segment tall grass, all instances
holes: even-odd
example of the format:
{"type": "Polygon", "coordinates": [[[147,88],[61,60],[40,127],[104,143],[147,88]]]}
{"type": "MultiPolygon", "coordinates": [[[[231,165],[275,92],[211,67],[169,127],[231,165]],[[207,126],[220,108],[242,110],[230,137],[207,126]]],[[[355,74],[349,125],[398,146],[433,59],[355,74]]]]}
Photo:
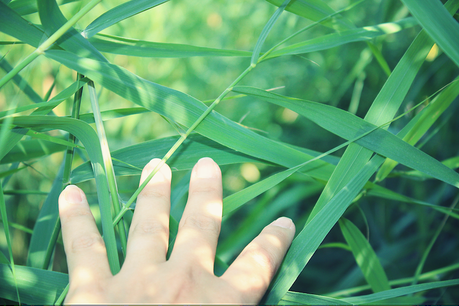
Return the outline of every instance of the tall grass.
{"type": "Polygon", "coordinates": [[[458,225],[459,151],[455,116],[459,84],[459,25],[456,19],[459,2],[371,0],[326,2],[318,0],[203,2],[198,7],[185,1],[130,1],[123,3],[42,0],[38,1],[0,1],[1,62],[0,97],[0,178],[0,209],[4,230],[0,234],[0,297],[5,303],[60,304],[65,297],[68,280],[57,209],[57,197],[66,184],[79,184],[87,192],[95,218],[105,240],[111,271],[117,274],[125,256],[127,235],[137,196],[147,182],[136,187],[142,167],[151,159],[158,156],[174,170],[170,230],[171,247],[185,202],[190,170],[199,157],[210,156],[223,167],[225,189],[223,226],[214,272],[220,276],[242,248],[267,224],[281,214],[292,217],[299,232],[261,303],[271,304],[387,304],[456,303],[459,299],[458,225]]]}

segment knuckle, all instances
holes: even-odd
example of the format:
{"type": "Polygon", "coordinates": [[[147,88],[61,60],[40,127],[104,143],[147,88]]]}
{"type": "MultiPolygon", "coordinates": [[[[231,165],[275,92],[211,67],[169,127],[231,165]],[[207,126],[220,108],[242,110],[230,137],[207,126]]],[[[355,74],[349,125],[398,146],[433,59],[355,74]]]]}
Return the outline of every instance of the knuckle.
{"type": "Polygon", "coordinates": [[[166,199],[168,196],[168,194],[164,188],[159,188],[156,186],[151,186],[147,185],[138,196],[139,199],[146,198],[157,198],[166,199]]]}
{"type": "Polygon", "coordinates": [[[214,218],[206,216],[200,215],[194,215],[186,217],[185,218],[181,224],[180,223],[180,228],[184,228],[185,227],[208,231],[214,233],[218,235],[220,232],[221,224],[214,218]]]}
{"type": "Polygon", "coordinates": [[[190,189],[190,193],[192,194],[211,193],[221,193],[221,184],[217,184],[217,180],[213,179],[199,179],[199,181],[194,183],[191,187],[190,189]]]}
{"type": "Polygon", "coordinates": [[[269,269],[269,271],[273,271],[277,268],[278,259],[272,251],[260,245],[255,245],[248,249],[247,251],[249,256],[258,264],[264,268],[269,269]]]}
{"type": "Polygon", "coordinates": [[[78,208],[75,208],[65,211],[65,213],[61,213],[61,218],[66,219],[70,219],[82,217],[88,217],[93,218],[93,216],[90,210],[86,207],[82,207],[78,208]]]}
{"type": "Polygon", "coordinates": [[[152,220],[145,220],[141,221],[132,227],[132,234],[145,234],[149,235],[153,234],[162,234],[166,232],[167,230],[165,226],[160,222],[152,220]]]}
{"type": "Polygon", "coordinates": [[[96,234],[87,234],[89,235],[84,235],[76,238],[72,241],[71,248],[72,252],[78,252],[86,250],[92,248],[99,249],[105,251],[105,245],[103,240],[101,236],[96,234]]]}

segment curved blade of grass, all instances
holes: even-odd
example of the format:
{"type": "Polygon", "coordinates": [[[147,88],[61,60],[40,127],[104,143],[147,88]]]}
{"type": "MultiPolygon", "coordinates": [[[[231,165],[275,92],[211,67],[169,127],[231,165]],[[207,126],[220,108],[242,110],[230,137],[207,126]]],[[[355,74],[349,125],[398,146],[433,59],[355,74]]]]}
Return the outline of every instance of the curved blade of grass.
{"type": "Polygon", "coordinates": [[[114,230],[112,224],[110,201],[110,196],[108,192],[108,187],[104,169],[102,155],[97,135],[93,129],[87,124],[81,121],[71,118],[66,118],[46,116],[30,116],[24,117],[20,116],[13,119],[13,124],[28,128],[50,128],[66,130],[74,135],[84,144],[91,161],[95,177],[101,215],[103,234],[108,256],[110,267],[113,274],[115,274],[120,270],[114,230]]]}
{"type": "MultiPolygon", "coordinates": [[[[201,115],[206,111],[207,107],[200,101],[188,95],[143,79],[120,67],[106,63],[99,62],[89,59],[75,58],[75,56],[62,51],[47,51],[47,56],[89,77],[106,88],[127,99],[146,108],[158,113],[178,123],[188,127],[192,126],[201,115]]],[[[293,148],[271,140],[255,133],[230,120],[216,112],[212,111],[196,128],[195,131],[219,143],[242,153],[288,167],[292,167],[312,158],[311,156],[293,148]]],[[[333,166],[323,161],[319,160],[301,171],[311,176],[327,180],[329,176],[333,166]]]]}
{"type": "MultiPolygon", "coordinates": [[[[197,134],[194,134],[189,136],[182,146],[178,150],[168,163],[173,171],[191,170],[196,162],[203,156],[207,156],[212,158],[220,165],[248,162],[263,162],[260,160],[235,151],[197,134]]],[[[114,160],[113,164],[117,176],[126,175],[140,175],[142,169],[152,158],[160,158],[165,155],[170,148],[179,139],[179,135],[165,138],[157,139],[137,144],[117,150],[111,153],[114,160]]],[[[71,178],[72,183],[79,183],[94,178],[93,172],[89,163],[84,163],[73,170],[71,178]]]]}
{"type": "Polygon", "coordinates": [[[204,47],[182,44],[166,43],[152,42],[127,38],[108,35],[98,35],[89,39],[91,44],[101,52],[131,56],[165,58],[178,58],[200,56],[249,56],[253,53],[247,51],[231,50],[204,47]]]}
{"type": "MultiPolygon", "coordinates": [[[[426,107],[413,118],[413,119],[396,135],[411,145],[415,145],[421,138],[437,120],[455,99],[459,94],[459,79],[456,79],[444,90],[426,107]]],[[[383,181],[387,176],[395,167],[398,163],[392,159],[387,159],[379,170],[376,176],[376,181],[383,181]]]]}
{"type": "Polygon", "coordinates": [[[374,292],[378,292],[392,289],[391,288],[387,276],[374,250],[366,238],[353,223],[345,218],[341,218],[339,221],[340,228],[346,241],[350,247],[355,259],[363,274],[366,280],[370,285],[373,291],[374,292]]]}
{"type": "Polygon", "coordinates": [[[459,279],[452,279],[454,280],[439,281],[397,288],[364,296],[353,297],[349,298],[343,298],[342,301],[345,301],[355,305],[367,304],[376,302],[391,298],[393,298],[424,291],[433,289],[459,285],[459,279]]]}
{"type": "Polygon", "coordinates": [[[442,5],[442,3],[436,0],[426,0],[421,2],[414,0],[401,0],[408,8],[412,14],[418,21],[429,35],[459,68],[459,23],[452,17],[450,12],[442,5]]]}
{"type": "Polygon", "coordinates": [[[288,55],[300,54],[324,50],[354,42],[365,41],[369,41],[379,36],[396,33],[405,29],[418,25],[417,20],[411,17],[396,22],[384,23],[373,26],[369,26],[365,27],[347,30],[341,32],[325,35],[312,39],[285,47],[272,52],[267,58],[271,58],[288,55]]]}
{"type": "Polygon", "coordinates": [[[346,111],[320,103],[286,97],[273,93],[250,87],[235,87],[232,91],[258,97],[270,102],[290,109],[304,116],[325,129],[347,140],[351,140],[358,136],[370,131],[371,133],[355,141],[355,143],[367,148],[369,152],[373,151],[398,161],[403,164],[412,168],[428,174],[459,188],[459,174],[444,165],[437,160],[431,157],[425,153],[410,145],[391,133],[372,124],[346,111]],[[431,172],[436,172],[435,176],[431,172]]]}
{"type": "MultiPolygon", "coordinates": [[[[52,305],[68,283],[68,275],[63,273],[40,269],[22,266],[16,266],[16,274],[21,302],[25,304],[34,305],[38,304],[45,305],[52,305]]],[[[8,265],[0,263],[0,283],[2,284],[0,287],[0,296],[6,299],[18,302],[14,285],[14,278],[8,265]]]]}
{"type": "MultiPolygon", "coordinates": [[[[109,189],[112,207],[115,215],[119,213],[121,207],[114,169],[113,168],[112,160],[101,115],[96,92],[93,81],[89,81],[88,86],[91,104],[94,116],[97,132],[99,139],[103,161],[104,168],[109,189]]],[[[119,237],[123,256],[121,260],[123,263],[127,247],[127,236],[126,236],[124,220],[121,220],[121,223],[117,224],[116,228],[119,232],[119,237]]]]}
{"type": "Polygon", "coordinates": [[[285,0],[278,8],[266,24],[263,29],[254,48],[252,55],[251,61],[251,65],[253,66],[257,64],[260,55],[261,49],[269,33],[282,12],[283,12],[286,7],[290,2],[292,0],[285,0]]]}
{"type": "Polygon", "coordinates": [[[377,169],[384,159],[380,156],[376,155],[351,179],[349,183],[336,194],[305,226],[293,241],[274,279],[261,302],[265,304],[277,304],[286,293],[302,271],[333,226],[337,223],[339,219],[369,179],[377,169]]]}
{"type": "MultiPolygon", "coordinates": [[[[56,41],[56,44],[68,51],[76,54],[80,56],[90,58],[101,61],[106,61],[105,57],[84,38],[79,32],[72,28],[71,28],[56,41]]],[[[46,34],[50,36],[62,27],[67,21],[60,9],[55,0],[39,0],[38,3],[39,15],[46,34]]]]}
{"type": "Polygon", "coordinates": [[[168,1],[169,0],[132,0],[121,4],[115,7],[104,13],[93,21],[92,23],[88,25],[82,33],[83,37],[89,38],[93,36],[104,29],[109,27],[123,20],[159,5],[168,1]]]}

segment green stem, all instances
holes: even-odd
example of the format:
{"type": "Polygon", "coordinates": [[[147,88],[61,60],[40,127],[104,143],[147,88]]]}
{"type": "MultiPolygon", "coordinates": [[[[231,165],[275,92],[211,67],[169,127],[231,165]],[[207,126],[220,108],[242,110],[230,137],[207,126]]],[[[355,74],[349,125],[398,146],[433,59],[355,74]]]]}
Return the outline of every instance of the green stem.
{"type": "Polygon", "coordinates": [[[44,42],[32,53],[28,56],[15,67],[6,75],[0,80],[0,88],[3,86],[23,69],[40,55],[43,54],[47,50],[61,37],[71,28],[86,14],[102,0],[92,0],[61,27],[44,42]]]}
{"type": "Polygon", "coordinates": [[[188,129],[177,141],[165,155],[162,159],[150,174],[139,187],[123,207],[114,220],[113,223],[114,227],[117,224],[132,204],[140,193],[152,178],[167,161],[192,132],[207,116],[224,97],[257,65],[250,65],[247,69],[240,74],[220,95],[192,125],[188,129]]]}
{"type": "MultiPolygon", "coordinates": [[[[119,214],[121,205],[117,188],[116,184],[116,180],[111,157],[109,148],[98,102],[97,96],[94,85],[93,81],[89,81],[88,84],[89,91],[91,104],[93,111],[97,132],[99,138],[103,159],[105,171],[110,193],[111,197],[112,205],[115,215],[119,214]]],[[[119,233],[123,256],[122,257],[123,259],[127,248],[127,239],[124,224],[117,224],[117,229],[119,233]]]]}

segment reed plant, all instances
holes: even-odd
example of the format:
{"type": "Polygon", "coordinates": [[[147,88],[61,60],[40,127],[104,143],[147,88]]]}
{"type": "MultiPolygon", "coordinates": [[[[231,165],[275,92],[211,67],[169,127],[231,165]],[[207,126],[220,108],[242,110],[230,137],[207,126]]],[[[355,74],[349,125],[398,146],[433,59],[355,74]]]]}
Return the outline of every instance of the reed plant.
{"type": "Polygon", "coordinates": [[[3,303],[61,304],[68,289],[68,278],[60,233],[57,198],[67,184],[78,184],[85,190],[104,240],[112,273],[118,273],[125,256],[127,235],[138,194],[164,162],[174,170],[170,223],[170,253],[184,206],[192,166],[203,156],[212,157],[223,169],[225,190],[222,231],[214,271],[220,276],[243,247],[267,224],[281,214],[290,216],[296,224],[297,234],[261,304],[456,304],[459,300],[459,237],[458,224],[459,153],[457,106],[459,91],[459,46],[458,1],[417,0],[307,0],[199,1],[133,0],[122,3],[111,1],[1,0],[0,5],[0,210],[3,229],[0,233],[0,297],[3,303]],[[150,159],[160,157],[162,162],[141,186],[137,186],[141,170],[150,159]]]}

